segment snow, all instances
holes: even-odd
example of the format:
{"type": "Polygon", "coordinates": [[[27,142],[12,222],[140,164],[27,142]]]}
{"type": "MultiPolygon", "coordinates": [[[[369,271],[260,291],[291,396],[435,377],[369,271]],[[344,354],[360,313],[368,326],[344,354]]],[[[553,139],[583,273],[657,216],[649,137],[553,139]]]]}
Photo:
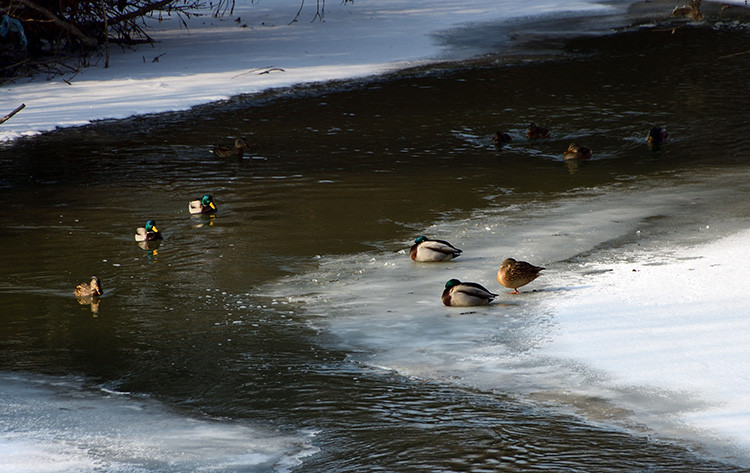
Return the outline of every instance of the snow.
{"type": "MultiPolygon", "coordinates": [[[[340,315],[329,328],[348,341],[380,353],[372,362],[412,375],[426,377],[456,370],[463,378],[482,377],[481,387],[516,385],[528,380],[538,392],[546,384],[540,378],[558,376],[557,389],[575,391],[574,378],[549,358],[585,365],[589,377],[598,379],[610,391],[619,385],[686,395],[677,409],[655,409],[648,426],[656,426],[665,411],[673,413],[670,421],[728,439],[750,458],[750,336],[747,319],[750,314],[748,231],[744,230],[697,247],[668,246],[634,254],[615,262],[595,258],[583,263],[590,276],[572,281],[553,270],[533,284],[537,287],[568,287],[562,291],[533,293],[507,307],[504,302],[462,317],[436,304],[447,268],[458,269],[462,279],[491,282],[493,257],[507,253],[509,246],[487,245],[502,234],[508,215],[501,215],[494,224],[480,219],[486,234],[465,222],[442,224],[431,233],[453,241],[466,252],[460,266],[416,267],[401,264],[405,254],[368,256],[366,262],[342,260],[327,263],[334,276],[352,266],[362,271],[365,284],[349,282],[318,288],[332,312],[357,310],[352,320],[340,315]],[[352,300],[369,295],[367,308],[352,300]],[[408,282],[414,293],[406,297],[401,290],[408,282]],[[393,298],[403,301],[403,307],[393,307],[393,298]],[[422,281],[413,288],[415,271],[422,281]],[[508,314],[501,320],[487,314],[508,314]]],[[[174,16],[152,24],[156,44],[123,51],[113,48],[110,68],[104,69],[101,62],[73,76],[36,79],[0,86],[0,116],[25,103],[27,108],[0,127],[0,142],[102,119],[187,109],[196,105],[295,84],[362,77],[456,56],[439,41],[442,33],[462,25],[525,17],[563,14],[559,2],[548,0],[507,0],[499,9],[497,0],[432,0],[425,6],[411,0],[358,0],[353,3],[327,2],[324,21],[312,22],[316,2],[307,2],[297,22],[290,24],[299,7],[299,0],[239,2],[232,18],[193,17],[185,30],[174,16]]],[[[535,221],[516,222],[515,231],[524,236],[525,247],[515,249],[537,257],[531,262],[548,266],[552,259],[539,235],[556,235],[573,234],[586,218],[589,249],[626,230],[607,222],[598,226],[596,213],[575,215],[543,208],[535,221]]],[[[606,12],[630,2],[601,3],[593,0],[564,2],[564,10],[582,15],[606,12]]],[[[654,396],[639,404],[631,390],[619,400],[604,394],[605,399],[640,414],[654,396]]],[[[609,214],[617,205],[631,222],[643,217],[627,201],[603,202],[598,209],[609,214]]],[[[561,249],[556,242],[545,242],[557,251],[577,255],[576,241],[561,249]]]]}
{"type": "Polygon", "coordinates": [[[618,425],[664,439],[681,439],[737,464],[750,465],[750,297],[750,251],[750,221],[717,214],[716,208],[736,200],[735,186],[747,178],[747,172],[705,173],[697,183],[642,184],[587,190],[559,201],[476,211],[467,219],[441,221],[420,233],[447,240],[465,252],[451,263],[415,264],[408,257],[409,241],[396,253],[375,253],[322,259],[319,269],[267,288],[268,293],[299,303],[311,314],[311,322],[337,338],[360,361],[418,379],[435,379],[483,390],[514,394],[556,406],[567,406],[592,421],[618,425]],[[501,296],[490,306],[465,309],[443,307],[439,298],[446,280],[453,278],[480,283],[501,296]],[[516,296],[493,281],[501,260],[513,256],[548,268],[516,296]],[[655,215],[670,217],[656,228],[647,222],[655,215]]]}
{"type": "Polygon", "coordinates": [[[313,21],[316,2],[307,2],[296,22],[291,23],[299,9],[299,0],[239,1],[232,17],[213,18],[207,10],[206,15],[188,19],[189,29],[185,29],[177,17],[164,16],[162,21],[152,20],[150,34],[158,43],[123,51],[114,46],[111,51],[110,68],[104,69],[103,60],[73,76],[54,77],[49,81],[42,77],[0,87],[0,111],[4,116],[23,102],[28,107],[0,127],[0,142],[62,127],[81,125],[95,120],[186,109],[196,105],[295,84],[361,77],[395,70],[425,62],[449,58],[436,35],[458,25],[534,15],[562,14],[566,12],[585,14],[611,10],[595,1],[566,1],[563,7],[551,0],[515,0],[504,2],[501,9],[494,0],[455,1],[449,0],[431,1],[426,7],[407,0],[358,1],[346,4],[333,0],[326,4],[324,21],[313,21]]]}

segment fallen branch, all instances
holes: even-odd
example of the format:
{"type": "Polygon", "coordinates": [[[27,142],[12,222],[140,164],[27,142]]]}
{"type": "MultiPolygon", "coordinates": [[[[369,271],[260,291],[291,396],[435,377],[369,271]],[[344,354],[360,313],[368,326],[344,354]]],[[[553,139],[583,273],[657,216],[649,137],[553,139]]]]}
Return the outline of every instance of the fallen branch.
{"type": "Polygon", "coordinates": [[[0,124],[2,124],[8,120],[23,109],[24,107],[25,109],[25,104],[22,103],[22,104],[7,115],[0,119],[0,124]]]}
{"type": "Polygon", "coordinates": [[[99,44],[97,40],[85,34],[78,28],[74,25],[66,22],[62,20],[51,11],[37,4],[30,0],[18,0],[18,3],[22,4],[40,13],[48,18],[54,25],[76,37],[84,45],[91,48],[95,47],[99,44]]]}

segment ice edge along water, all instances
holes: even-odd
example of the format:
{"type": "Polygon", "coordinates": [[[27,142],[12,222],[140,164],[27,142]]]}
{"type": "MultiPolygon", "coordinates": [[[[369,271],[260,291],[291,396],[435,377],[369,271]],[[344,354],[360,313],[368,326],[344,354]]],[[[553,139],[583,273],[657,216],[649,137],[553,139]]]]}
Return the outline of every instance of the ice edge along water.
{"type": "Polygon", "coordinates": [[[430,237],[448,239],[465,253],[452,263],[416,264],[409,260],[406,241],[401,251],[320,258],[319,270],[263,289],[265,295],[299,303],[313,323],[332,335],[360,361],[414,378],[447,380],[458,385],[512,394],[573,409],[594,422],[602,422],[669,439],[681,439],[741,466],[750,465],[750,315],[750,251],[750,226],[746,218],[715,213],[717,206],[729,207],[736,197],[717,184],[750,177],[747,173],[702,175],[700,184],[662,185],[655,183],[621,184],[580,192],[578,196],[555,201],[477,211],[468,219],[447,219],[423,230],[430,237]],[[453,277],[480,283],[501,295],[495,305],[473,309],[445,308],[439,300],[444,283],[453,277]],[[515,257],[548,267],[541,277],[513,297],[493,279],[504,257],[515,257]]]}
{"type": "Polygon", "coordinates": [[[84,388],[82,380],[74,377],[56,377],[16,373],[0,373],[0,416],[3,420],[0,430],[0,470],[17,473],[89,471],[125,472],[144,471],[180,472],[189,471],[290,471],[300,464],[306,456],[315,454],[318,450],[312,444],[316,432],[281,433],[241,423],[187,417],[171,411],[153,400],[117,392],[84,388]]]}
{"type": "MultiPolygon", "coordinates": [[[[502,10],[494,0],[474,0],[469,3],[437,0],[418,8],[410,0],[388,0],[376,2],[333,3],[326,5],[325,22],[298,21],[290,24],[300,6],[297,0],[266,2],[237,1],[232,17],[199,16],[187,19],[189,29],[184,29],[177,18],[163,15],[160,21],[149,21],[149,33],[156,43],[131,50],[113,49],[108,70],[98,65],[83,70],[67,82],[59,78],[40,77],[0,87],[0,110],[7,114],[23,102],[28,107],[0,127],[0,142],[64,127],[83,125],[96,120],[126,118],[130,116],[188,109],[193,106],[297,84],[359,78],[393,71],[426,62],[444,59],[445,52],[436,34],[466,23],[494,21],[518,17],[575,14],[584,15],[613,10],[615,6],[588,0],[569,2],[563,6],[550,0],[504,2],[502,10]],[[242,18],[249,26],[243,29],[234,18],[242,18]]],[[[312,2],[302,12],[300,19],[314,18],[315,8],[312,2]]],[[[620,7],[631,2],[622,0],[620,7]]]]}

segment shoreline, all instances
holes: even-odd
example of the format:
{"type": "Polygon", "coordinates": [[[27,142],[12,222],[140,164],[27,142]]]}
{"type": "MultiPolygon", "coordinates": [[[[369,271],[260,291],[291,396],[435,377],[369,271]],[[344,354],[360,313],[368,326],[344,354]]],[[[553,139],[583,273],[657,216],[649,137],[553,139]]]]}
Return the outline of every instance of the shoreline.
{"type": "MultiPolygon", "coordinates": [[[[651,2],[645,6],[631,0],[614,1],[606,4],[586,4],[573,11],[526,10],[519,12],[495,12],[497,19],[487,18],[493,9],[482,0],[477,2],[478,13],[453,12],[449,8],[430,14],[422,12],[400,19],[397,25],[391,16],[398,9],[382,13],[383,17],[373,19],[351,5],[331,7],[324,23],[279,26],[271,21],[244,29],[236,28],[230,18],[197,17],[192,19],[190,30],[169,30],[165,24],[151,31],[157,43],[112,53],[110,70],[95,66],[81,70],[72,81],[60,76],[46,81],[39,77],[26,82],[4,85],[0,111],[25,103],[27,108],[0,127],[0,143],[68,127],[85,125],[96,121],[126,119],[131,117],[187,110],[195,107],[283,88],[351,81],[429,68],[486,61],[488,57],[513,64],[561,56],[565,42],[574,38],[607,35],[633,27],[635,23],[669,20],[666,2],[651,2]],[[385,41],[385,26],[395,33],[409,27],[414,22],[414,34],[403,33],[380,47],[371,42],[385,41]],[[216,50],[202,51],[204,38],[214,38],[223,50],[217,57],[216,50]],[[309,43],[309,51],[294,46],[286,52],[278,43],[284,40],[309,43]],[[347,37],[348,27],[354,30],[351,48],[329,45],[347,37]],[[414,44],[401,49],[394,44],[403,37],[414,38],[414,44]],[[245,49],[255,51],[246,57],[245,49]],[[357,16],[351,21],[344,15],[357,16]]],[[[238,6],[234,16],[250,14],[264,18],[252,4],[238,6]]],[[[271,11],[277,23],[281,17],[278,11],[271,11]]]]}

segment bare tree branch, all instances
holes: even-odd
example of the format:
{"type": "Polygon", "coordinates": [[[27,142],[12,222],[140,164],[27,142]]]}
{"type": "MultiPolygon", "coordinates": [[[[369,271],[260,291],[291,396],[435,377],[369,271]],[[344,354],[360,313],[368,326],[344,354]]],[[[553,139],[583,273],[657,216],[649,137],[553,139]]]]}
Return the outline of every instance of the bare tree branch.
{"type": "Polygon", "coordinates": [[[26,6],[40,13],[49,19],[59,28],[69,33],[81,41],[82,44],[87,47],[92,48],[96,47],[99,44],[97,40],[85,34],[73,24],[63,21],[52,12],[30,0],[16,0],[21,4],[26,6]]]}
{"type": "Polygon", "coordinates": [[[7,115],[0,119],[0,124],[4,123],[24,108],[25,108],[25,104],[22,103],[22,104],[7,115]]]}

